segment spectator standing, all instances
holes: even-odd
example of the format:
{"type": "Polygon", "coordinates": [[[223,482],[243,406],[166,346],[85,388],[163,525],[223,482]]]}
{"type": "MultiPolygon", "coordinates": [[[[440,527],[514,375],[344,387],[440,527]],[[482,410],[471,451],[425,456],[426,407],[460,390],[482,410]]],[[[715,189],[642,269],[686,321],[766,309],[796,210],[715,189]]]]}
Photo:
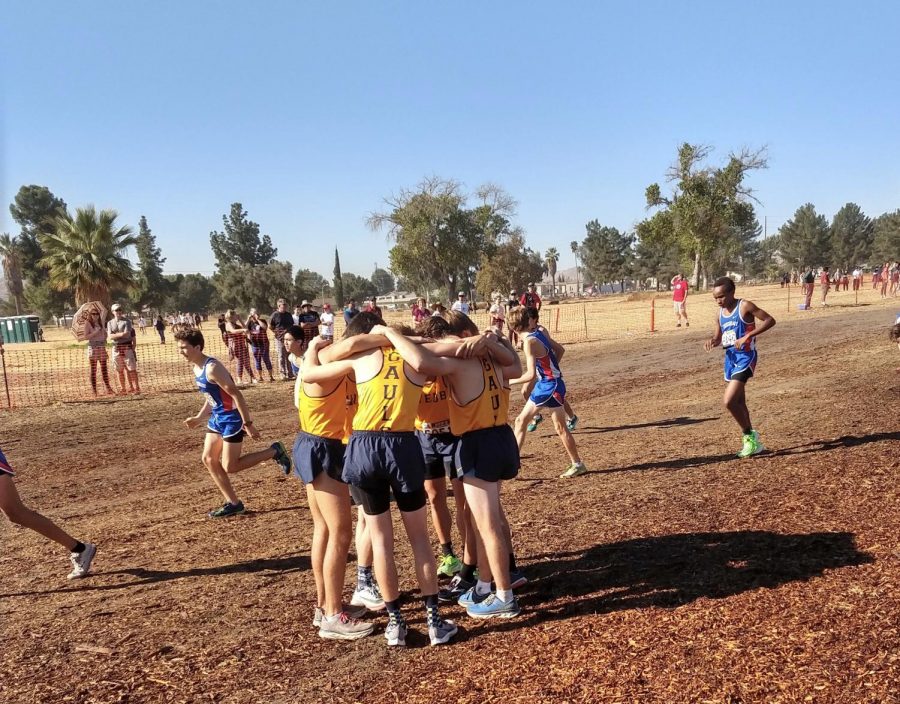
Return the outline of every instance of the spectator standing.
{"type": "Polygon", "coordinates": [[[350,299],[347,303],[343,311],[345,326],[348,326],[354,317],[360,312],[357,306],[355,299],[350,299]]]}
{"type": "Polygon", "coordinates": [[[862,278],[862,273],[861,268],[857,267],[852,271],[852,285],[853,291],[857,291],[861,288],[862,278]]]}
{"type": "Polygon", "coordinates": [[[496,328],[500,336],[502,337],[505,320],[505,307],[502,301],[499,292],[493,296],[493,302],[489,309],[490,321],[491,326],[496,328]]]}
{"type": "Polygon", "coordinates": [[[803,282],[805,299],[805,310],[811,310],[811,303],[814,290],[815,275],[812,269],[809,269],[803,278],[803,282]]]}
{"type": "Polygon", "coordinates": [[[452,304],[451,309],[462,313],[468,316],[470,312],[471,307],[464,292],[459,291],[457,300],[452,304]]]}
{"type": "Polygon", "coordinates": [[[85,334],[88,344],[87,350],[90,368],[90,381],[94,396],[97,396],[97,382],[96,375],[97,365],[100,365],[102,378],[109,395],[114,395],[114,391],[110,384],[108,370],[108,356],[106,348],[107,333],[101,319],[100,311],[95,308],[91,312],[90,317],[85,326],[85,334]]]}
{"type": "Polygon", "coordinates": [[[829,273],[829,267],[825,266],[820,275],[820,283],[822,287],[822,305],[823,307],[827,306],[826,299],[830,289],[831,283],[829,273]]]}
{"type": "Polygon", "coordinates": [[[320,317],[320,334],[327,340],[333,341],[334,337],[334,315],[330,304],[326,303],[323,306],[323,311],[320,317]]]}
{"type": "Polygon", "coordinates": [[[316,337],[319,333],[320,317],[318,313],[313,310],[311,303],[307,300],[303,300],[300,306],[300,311],[299,326],[303,330],[304,336],[304,349],[312,339],[316,337]]]}
{"type": "Polygon", "coordinates": [[[142,335],[146,334],[146,324],[147,322],[143,314],[140,314],[138,321],[138,326],[140,330],[142,335]]]}
{"type": "Polygon", "coordinates": [[[252,309],[250,318],[248,320],[247,327],[254,358],[255,366],[259,379],[262,380],[262,369],[264,365],[269,374],[269,380],[274,382],[273,367],[270,355],[270,347],[268,335],[268,325],[265,318],[260,318],[256,313],[255,309],[252,309]]]}
{"type": "Polygon", "coordinates": [[[431,316],[424,298],[420,298],[413,304],[412,311],[412,315],[414,323],[416,326],[431,316]]]}
{"type": "Polygon", "coordinates": [[[162,316],[158,315],[155,322],[154,327],[158,334],[160,338],[160,344],[165,345],[165,323],[162,316]]]}
{"type": "Polygon", "coordinates": [[[282,298],[277,300],[277,309],[270,317],[270,327],[273,333],[275,339],[276,361],[282,379],[287,379],[292,380],[294,376],[293,368],[288,358],[288,353],[284,345],[284,336],[293,324],[293,318],[287,309],[287,302],[282,298]]]}
{"type": "Polygon", "coordinates": [[[259,383],[253,374],[248,347],[248,333],[246,327],[232,308],[226,311],[226,329],[227,343],[232,357],[235,361],[236,367],[236,376],[239,382],[243,383],[243,375],[245,370],[253,383],[259,383]]]}
{"type": "Polygon", "coordinates": [[[126,318],[121,305],[117,303],[110,306],[114,316],[107,324],[107,333],[114,346],[114,367],[118,376],[120,389],[122,394],[126,394],[126,373],[128,382],[128,388],[131,393],[140,393],[135,353],[133,347],[134,328],[130,319],[126,318]]]}
{"type": "Polygon", "coordinates": [[[527,292],[523,293],[519,301],[519,304],[525,307],[534,308],[539,312],[542,305],[542,299],[536,291],[536,287],[534,283],[530,283],[527,288],[527,292]]]}
{"type": "Polygon", "coordinates": [[[371,301],[368,308],[368,311],[375,314],[379,318],[383,320],[382,310],[377,304],[377,299],[374,295],[371,297],[371,301]]]}
{"type": "Polygon", "coordinates": [[[681,327],[682,316],[684,319],[685,327],[689,327],[688,317],[686,311],[686,298],[688,294],[688,286],[687,282],[682,274],[676,274],[671,283],[673,291],[673,306],[676,317],[676,327],[681,327]]]}
{"type": "Polygon", "coordinates": [[[297,304],[299,305],[295,305],[294,310],[292,317],[294,325],[300,325],[300,322],[303,310],[301,304],[297,304]]]}

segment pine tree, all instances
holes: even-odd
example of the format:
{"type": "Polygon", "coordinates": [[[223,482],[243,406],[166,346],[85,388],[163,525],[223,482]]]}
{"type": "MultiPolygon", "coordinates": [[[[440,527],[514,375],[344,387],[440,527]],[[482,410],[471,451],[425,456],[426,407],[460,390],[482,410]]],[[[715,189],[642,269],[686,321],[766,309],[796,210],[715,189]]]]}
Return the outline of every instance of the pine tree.
{"type": "Polygon", "coordinates": [[[342,277],[338,249],[335,247],[335,261],[333,273],[334,275],[334,284],[333,288],[335,297],[335,305],[342,307],[345,303],[342,277]]]}
{"type": "Polygon", "coordinates": [[[166,260],[161,254],[160,248],[156,246],[156,239],[148,225],[146,217],[142,215],[139,221],[139,232],[136,238],[136,250],[138,258],[138,266],[136,286],[131,295],[131,300],[139,309],[144,306],[159,307],[167,295],[167,281],[162,274],[162,265],[166,260]]]}

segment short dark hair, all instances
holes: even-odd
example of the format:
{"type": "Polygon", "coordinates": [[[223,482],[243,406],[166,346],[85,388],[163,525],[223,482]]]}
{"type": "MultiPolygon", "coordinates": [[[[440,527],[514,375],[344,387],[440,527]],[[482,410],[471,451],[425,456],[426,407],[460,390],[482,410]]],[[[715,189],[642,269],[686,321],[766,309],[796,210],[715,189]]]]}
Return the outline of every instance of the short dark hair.
{"type": "Polygon", "coordinates": [[[890,334],[890,339],[895,342],[900,342],[900,322],[891,327],[890,334]]]}
{"type": "Polygon", "coordinates": [[[304,332],[302,328],[298,325],[291,325],[285,332],[285,334],[290,334],[295,341],[304,341],[304,332]]]}
{"type": "Polygon", "coordinates": [[[367,311],[362,311],[354,316],[344,332],[343,337],[348,338],[357,335],[370,333],[372,329],[375,325],[385,325],[384,320],[375,313],[367,311]]]}
{"type": "Polygon", "coordinates": [[[735,282],[731,278],[727,277],[718,277],[714,282],[714,288],[725,287],[728,291],[733,293],[736,289],[735,282]]]}
{"type": "Polygon", "coordinates": [[[189,345],[203,349],[205,345],[204,337],[201,331],[197,329],[184,326],[183,328],[175,332],[174,337],[176,340],[185,342],[189,345]]]}

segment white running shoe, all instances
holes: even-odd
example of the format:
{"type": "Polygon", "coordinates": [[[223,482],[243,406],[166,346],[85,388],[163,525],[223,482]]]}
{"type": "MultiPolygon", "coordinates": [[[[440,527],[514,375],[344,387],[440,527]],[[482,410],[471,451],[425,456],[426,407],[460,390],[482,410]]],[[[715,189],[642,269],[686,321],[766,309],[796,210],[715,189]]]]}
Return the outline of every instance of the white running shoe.
{"type": "Polygon", "coordinates": [[[406,646],[405,640],[408,630],[406,622],[401,618],[390,617],[384,633],[385,638],[388,646],[406,646]]]}
{"type": "Polygon", "coordinates": [[[355,640],[370,635],[374,628],[374,624],[357,620],[349,617],[344,611],[333,618],[323,617],[321,621],[319,636],[324,639],[355,640]]]}
{"type": "Polygon", "coordinates": [[[356,589],[353,594],[350,603],[353,606],[362,606],[372,611],[382,611],[385,607],[385,603],[376,585],[372,584],[362,589],[356,589]]]}
{"type": "Polygon", "coordinates": [[[73,568],[71,572],[66,577],[71,580],[85,577],[89,574],[92,562],[97,550],[96,544],[87,543],[85,549],[80,553],[71,553],[70,558],[73,568]]]}
{"type": "Polygon", "coordinates": [[[440,619],[436,622],[428,626],[430,642],[432,646],[446,644],[459,631],[454,622],[449,620],[440,619]]]}

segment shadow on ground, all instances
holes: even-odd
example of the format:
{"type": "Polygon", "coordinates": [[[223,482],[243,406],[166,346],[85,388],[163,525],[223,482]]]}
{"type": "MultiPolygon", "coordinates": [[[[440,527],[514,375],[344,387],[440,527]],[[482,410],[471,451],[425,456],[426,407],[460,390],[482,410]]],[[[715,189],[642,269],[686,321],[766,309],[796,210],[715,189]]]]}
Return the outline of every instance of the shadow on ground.
{"type": "Polygon", "coordinates": [[[69,592],[115,590],[175,580],[212,576],[247,573],[275,573],[280,574],[311,569],[310,557],[303,555],[296,555],[291,557],[262,559],[212,567],[198,567],[180,571],[156,570],[141,568],[132,568],[94,573],[76,586],[50,590],[0,594],[0,598],[57,594],[69,592]],[[123,582],[110,583],[99,583],[114,575],[125,575],[137,578],[123,582]]]}
{"type": "Polygon", "coordinates": [[[780,534],[766,531],[741,531],[718,533],[689,533],[630,540],[608,545],[598,545],[582,551],[548,553],[531,556],[536,562],[524,568],[530,582],[519,596],[524,610],[522,617],[496,626],[503,630],[520,628],[543,622],[583,615],[647,608],[674,608],[702,598],[721,599],[755,589],[771,589],[790,582],[805,581],[821,575],[827,570],[870,564],[874,559],[856,548],[853,533],[780,534]]]}

